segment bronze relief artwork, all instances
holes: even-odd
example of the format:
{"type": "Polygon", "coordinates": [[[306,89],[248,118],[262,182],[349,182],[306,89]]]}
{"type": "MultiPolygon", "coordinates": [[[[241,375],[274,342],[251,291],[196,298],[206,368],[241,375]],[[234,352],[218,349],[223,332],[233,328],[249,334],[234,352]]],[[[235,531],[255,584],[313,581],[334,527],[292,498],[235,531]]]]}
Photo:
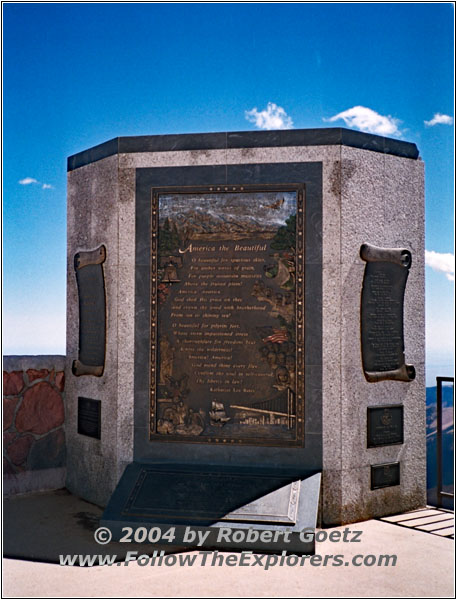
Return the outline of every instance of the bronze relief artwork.
{"type": "Polygon", "coordinates": [[[304,434],[303,358],[304,354],[303,289],[304,242],[303,238],[304,190],[299,187],[282,189],[278,186],[255,190],[245,187],[225,189],[209,188],[180,191],[154,190],[152,196],[151,351],[151,390],[150,437],[155,440],[284,446],[302,446],[304,434]]]}

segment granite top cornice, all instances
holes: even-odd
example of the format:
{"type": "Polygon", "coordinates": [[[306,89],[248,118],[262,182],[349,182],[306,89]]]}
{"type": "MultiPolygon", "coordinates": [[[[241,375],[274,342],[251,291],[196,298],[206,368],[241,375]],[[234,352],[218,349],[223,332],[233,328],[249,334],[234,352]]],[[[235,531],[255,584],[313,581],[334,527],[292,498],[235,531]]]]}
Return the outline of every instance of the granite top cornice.
{"type": "Polygon", "coordinates": [[[110,156],[118,154],[177,151],[208,150],[221,150],[250,148],[320,146],[342,145],[416,160],[419,158],[419,151],[414,143],[343,128],[320,128],[318,129],[304,129],[202,133],[135,136],[117,137],[68,157],[67,171],[71,171],[110,156]]]}

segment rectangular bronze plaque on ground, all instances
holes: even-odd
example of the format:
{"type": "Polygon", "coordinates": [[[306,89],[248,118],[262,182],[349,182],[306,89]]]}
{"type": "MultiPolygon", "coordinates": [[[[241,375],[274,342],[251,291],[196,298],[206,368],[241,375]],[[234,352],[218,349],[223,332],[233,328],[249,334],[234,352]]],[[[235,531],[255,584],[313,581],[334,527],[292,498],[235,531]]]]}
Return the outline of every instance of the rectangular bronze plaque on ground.
{"type": "Polygon", "coordinates": [[[102,401],[83,397],[78,397],[77,431],[80,434],[99,439],[101,438],[101,402],[102,401]]]}
{"type": "Polygon", "coordinates": [[[105,356],[106,314],[105,285],[104,281],[103,264],[106,258],[105,246],[101,245],[97,250],[77,253],[74,258],[74,265],[78,288],[79,310],[79,348],[78,359],[73,362],[72,371],[75,376],[88,375],[102,376],[104,370],[105,356]]]}
{"type": "Polygon", "coordinates": [[[374,382],[385,380],[411,381],[416,377],[413,365],[405,365],[403,322],[403,309],[405,288],[411,262],[411,254],[407,249],[380,248],[363,243],[360,252],[361,259],[366,261],[361,301],[361,334],[363,369],[367,381],[374,382]]]}
{"type": "Polygon", "coordinates": [[[314,553],[314,536],[309,535],[303,536],[302,531],[313,533],[316,525],[321,477],[320,472],[306,477],[299,476],[295,470],[263,468],[248,466],[157,463],[151,464],[136,461],[128,465],[100,520],[100,525],[109,528],[115,541],[125,536],[126,527],[143,528],[147,531],[157,530],[153,525],[159,525],[163,532],[173,527],[173,540],[171,546],[163,539],[156,548],[182,551],[184,547],[201,550],[229,549],[246,550],[256,552],[269,551],[310,554],[314,553]],[[231,531],[232,539],[222,536],[231,531]]]}
{"type": "Polygon", "coordinates": [[[304,444],[304,188],[297,186],[287,187],[271,186],[264,188],[231,187],[177,190],[153,190],[152,199],[151,371],[150,438],[166,441],[293,446],[304,444]]]}
{"type": "Polygon", "coordinates": [[[387,406],[367,407],[367,448],[390,445],[403,444],[403,405],[391,405],[387,406]]]}
{"type": "Polygon", "coordinates": [[[388,463],[371,466],[371,490],[400,485],[400,462],[395,462],[393,463],[388,463]]]}
{"type": "Polygon", "coordinates": [[[296,520],[296,513],[299,497],[300,481],[290,481],[290,476],[269,472],[255,472],[251,469],[225,470],[205,468],[198,470],[177,465],[152,465],[141,470],[137,481],[122,511],[124,517],[147,517],[159,522],[197,522],[209,524],[219,520],[284,524],[293,525],[296,520]],[[276,501],[269,503],[269,496],[274,496],[276,501]],[[188,503],[191,496],[192,504],[188,503]],[[257,501],[262,497],[262,503],[257,501]]]}

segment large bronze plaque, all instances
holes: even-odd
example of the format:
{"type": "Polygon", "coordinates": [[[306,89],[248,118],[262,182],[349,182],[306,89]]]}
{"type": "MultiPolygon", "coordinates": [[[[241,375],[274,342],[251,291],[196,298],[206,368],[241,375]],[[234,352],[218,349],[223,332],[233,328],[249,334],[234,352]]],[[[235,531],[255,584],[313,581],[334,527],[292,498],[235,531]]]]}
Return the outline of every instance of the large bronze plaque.
{"type": "Polygon", "coordinates": [[[304,329],[304,243],[303,239],[304,191],[303,187],[256,189],[232,186],[228,188],[207,188],[195,190],[152,190],[151,373],[150,436],[153,440],[289,446],[303,445],[304,439],[304,329]]]}
{"type": "Polygon", "coordinates": [[[403,444],[403,405],[392,405],[390,406],[367,407],[367,447],[370,448],[389,445],[403,444]]]}
{"type": "Polygon", "coordinates": [[[367,381],[374,382],[385,380],[412,381],[415,377],[414,366],[405,364],[403,324],[403,309],[405,288],[411,262],[411,253],[405,249],[380,248],[363,243],[360,252],[361,258],[366,261],[361,302],[361,334],[363,369],[367,381]]]}
{"type": "Polygon", "coordinates": [[[74,258],[74,265],[78,288],[79,310],[79,350],[78,359],[73,361],[72,371],[75,376],[88,375],[102,376],[104,370],[105,358],[106,314],[105,285],[104,281],[103,264],[106,258],[106,250],[104,244],[95,250],[78,252],[74,258]]]}

